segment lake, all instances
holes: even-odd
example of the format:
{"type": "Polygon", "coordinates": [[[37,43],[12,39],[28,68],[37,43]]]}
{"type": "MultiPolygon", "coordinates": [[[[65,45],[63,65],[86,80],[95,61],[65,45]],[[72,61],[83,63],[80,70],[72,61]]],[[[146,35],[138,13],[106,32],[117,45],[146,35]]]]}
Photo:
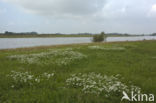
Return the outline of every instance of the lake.
{"type": "MultiPolygon", "coordinates": [[[[90,37],[58,37],[54,38],[0,38],[0,49],[7,49],[14,48],[31,47],[37,46],[54,45],[68,44],[85,43],[90,43],[92,42],[92,38],[90,37]]],[[[156,36],[138,36],[136,37],[108,37],[106,41],[109,42],[126,41],[130,41],[147,40],[156,40],[156,36]]]]}

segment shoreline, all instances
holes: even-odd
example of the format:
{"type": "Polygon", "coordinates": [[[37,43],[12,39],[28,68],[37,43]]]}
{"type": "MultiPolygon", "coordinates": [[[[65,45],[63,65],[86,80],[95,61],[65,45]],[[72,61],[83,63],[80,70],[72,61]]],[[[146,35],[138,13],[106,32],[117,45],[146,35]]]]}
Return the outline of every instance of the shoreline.
{"type": "MultiPolygon", "coordinates": [[[[14,36],[10,35],[0,35],[0,38],[57,38],[66,37],[64,38],[69,37],[93,37],[93,35],[49,35],[51,36],[43,35],[12,35],[14,36]]],[[[107,37],[137,37],[140,36],[138,37],[143,36],[144,35],[128,35],[127,36],[123,35],[122,35],[107,35],[107,37]]],[[[152,36],[150,35],[145,35],[144,36],[152,36]]]]}
{"type": "Polygon", "coordinates": [[[44,45],[38,46],[26,47],[12,48],[4,49],[0,49],[0,53],[2,51],[8,51],[23,50],[28,50],[39,49],[50,48],[63,47],[74,46],[87,45],[91,45],[96,44],[94,45],[105,44],[120,43],[133,43],[137,42],[152,41],[156,41],[156,40],[137,40],[135,41],[119,41],[105,42],[98,42],[84,43],[79,43],[69,44],[65,44],[51,45],[44,45]]]}

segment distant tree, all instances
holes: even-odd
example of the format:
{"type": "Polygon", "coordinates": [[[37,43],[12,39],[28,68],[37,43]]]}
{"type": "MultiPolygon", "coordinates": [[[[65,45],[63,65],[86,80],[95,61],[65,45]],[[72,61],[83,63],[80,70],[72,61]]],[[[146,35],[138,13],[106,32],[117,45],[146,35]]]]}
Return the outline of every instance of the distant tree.
{"type": "Polygon", "coordinates": [[[4,34],[9,34],[8,30],[7,32],[6,30],[4,34]]]}
{"type": "Polygon", "coordinates": [[[93,42],[101,42],[106,40],[106,34],[103,32],[101,32],[101,34],[94,35],[93,38],[93,42]]]}
{"type": "Polygon", "coordinates": [[[35,32],[30,32],[30,34],[38,35],[37,34],[39,33],[35,32]]]}
{"type": "Polygon", "coordinates": [[[156,36],[156,33],[153,33],[152,36],[156,36]]]}
{"type": "Polygon", "coordinates": [[[13,32],[5,31],[4,35],[5,34],[15,34],[13,32]]]}

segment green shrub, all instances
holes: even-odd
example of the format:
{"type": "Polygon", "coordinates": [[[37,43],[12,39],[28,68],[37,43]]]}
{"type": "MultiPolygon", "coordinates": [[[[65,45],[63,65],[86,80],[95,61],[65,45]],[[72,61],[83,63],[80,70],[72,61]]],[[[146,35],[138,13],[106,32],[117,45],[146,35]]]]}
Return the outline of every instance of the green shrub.
{"type": "Polygon", "coordinates": [[[101,32],[101,34],[94,35],[93,38],[93,42],[101,42],[106,40],[106,36],[104,32],[101,32]]]}

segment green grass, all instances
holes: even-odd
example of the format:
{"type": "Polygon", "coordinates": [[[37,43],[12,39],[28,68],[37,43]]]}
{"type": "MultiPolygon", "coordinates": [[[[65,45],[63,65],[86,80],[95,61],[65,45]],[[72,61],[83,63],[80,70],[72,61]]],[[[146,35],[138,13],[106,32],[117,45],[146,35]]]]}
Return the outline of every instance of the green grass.
{"type": "Polygon", "coordinates": [[[156,94],[156,41],[138,41],[136,42],[126,42],[102,43],[80,44],[73,45],[55,46],[40,47],[6,50],[0,50],[0,103],[119,103],[122,96],[122,94],[113,94],[109,97],[104,97],[102,93],[100,95],[88,94],[83,93],[80,88],[66,86],[66,81],[70,76],[72,74],[82,73],[87,74],[92,72],[97,73],[101,73],[101,75],[105,75],[110,76],[120,74],[123,78],[119,80],[128,86],[132,84],[136,86],[140,87],[143,93],[151,94],[156,94]],[[43,80],[42,82],[38,83],[31,86],[26,84],[21,84],[24,82],[19,82],[15,83],[13,79],[7,76],[7,75],[11,74],[11,71],[22,72],[28,72],[37,77],[45,72],[50,73],[55,73],[54,77],[47,80],[43,80]],[[32,54],[36,54],[45,53],[50,51],[61,50],[66,50],[67,48],[74,52],[80,53],[86,56],[86,57],[78,59],[74,59],[72,58],[76,55],[72,54],[68,55],[68,53],[63,55],[58,54],[58,55],[49,54],[46,58],[44,56],[39,58],[37,63],[28,63],[27,61],[23,63],[20,59],[9,59],[9,56],[16,55],[22,55],[31,56],[32,54]],[[67,64],[59,65],[53,61],[61,62],[58,60],[66,60],[67,64]],[[90,49],[91,46],[97,46],[100,48],[90,49]],[[10,87],[13,85],[19,85],[14,88],[10,87]],[[47,64],[42,64],[45,60],[47,64]],[[117,49],[119,48],[124,48],[123,50],[117,49]],[[72,59],[71,61],[67,59],[72,59]]]}

